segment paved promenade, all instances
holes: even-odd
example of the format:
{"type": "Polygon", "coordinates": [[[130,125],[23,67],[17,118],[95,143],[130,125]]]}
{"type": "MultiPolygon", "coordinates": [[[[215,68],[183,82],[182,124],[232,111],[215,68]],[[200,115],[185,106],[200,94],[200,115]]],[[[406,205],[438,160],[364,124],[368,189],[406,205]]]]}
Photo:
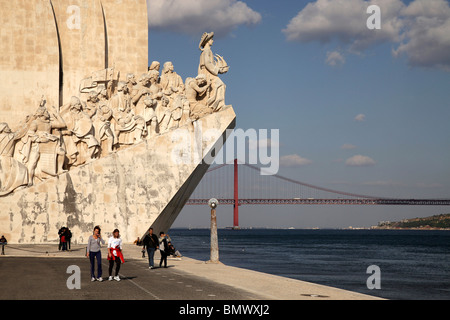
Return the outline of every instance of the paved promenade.
{"type": "MultiPolygon", "coordinates": [[[[35,245],[16,245],[12,244],[5,247],[5,255],[0,257],[1,272],[0,279],[3,288],[0,292],[0,299],[57,300],[82,300],[86,299],[101,300],[107,299],[132,300],[371,300],[379,298],[344,290],[225,265],[221,263],[211,264],[185,257],[168,259],[168,268],[156,268],[151,271],[148,267],[148,258],[142,258],[141,247],[130,244],[124,244],[125,261],[120,270],[121,281],[90,282],[89,261],[86,257],[86,245],[73,245],[70,252],[58,251],[57,244],[35,245]],[[69,266],[78,266],[81,271],[81,290],[69,290],[66,283],[71,274],[66,272],[69,266]]],[[[106,249],[104,247],[102,252],[103,278],[108,279],[108,265],[106,249]]],[[[159,266],[159,254],[155,254],[155,265],[159,266]]]]}

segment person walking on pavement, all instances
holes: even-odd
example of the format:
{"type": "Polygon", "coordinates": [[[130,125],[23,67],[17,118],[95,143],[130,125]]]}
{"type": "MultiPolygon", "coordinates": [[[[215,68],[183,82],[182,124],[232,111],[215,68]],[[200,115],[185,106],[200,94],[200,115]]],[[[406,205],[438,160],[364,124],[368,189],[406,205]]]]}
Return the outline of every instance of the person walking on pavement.
{"type": "Polygon", "coordinates": [[[168,249],[168,245],[166,236],[162,230],[160,233],[159,242],[159,246],[161,257],[159,267],[161,267],[163,262],[164,262],[164,268],[167,268],[167,263],[168,249]]]}
{"type": "Polygon", "coordinates": [[[153,269],[154,267],[154,255],[155,251],[159,248],[159,244],[157,236],[153,233],[153,228],[150,228],[147,235],[145,236],[143,241],[144,249],[146,248],[148,256],[149,264],[149,269],[153,269]]]}
{"type": "Polygon", "coordinates": [[[103,281],[102,276],[101,250],[101,245],[106,243],[101,236],[101,230],[99,226],[94,227],[93,235],[89,236],[86,256],[90,259],[91,275],[91,281],[103,281]],[[95,258],[97,261],[97,272],[98,278],[95,277],[95,258]]]}
{"type": "Polygon", "coordinates": [[[110,237],[108,241],[108,249],[109,271],[109,281],[115,280],[120,282],[119,272],[121,265],[121,263],[125,263],[122,251],[123,247],[122,246],[122,239],[120,238],[120,234],[118,229],[113,230],[113,236],[110,237]],[[116,263],[115,275],[113,279],[112,274],[114,263],[116,263]]]}

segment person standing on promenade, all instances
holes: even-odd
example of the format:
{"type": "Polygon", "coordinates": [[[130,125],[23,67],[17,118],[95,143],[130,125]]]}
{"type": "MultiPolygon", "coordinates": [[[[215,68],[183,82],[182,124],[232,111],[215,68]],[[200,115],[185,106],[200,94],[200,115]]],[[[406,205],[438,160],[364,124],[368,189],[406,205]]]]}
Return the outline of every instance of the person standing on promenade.
{"type": "Polygon", "coordinates": [[[154,267],[154,255],[155,251],[159,248],[159,244],[157,236],[153,233],[153,228],[150,228],[147,235],[145,236],[143,241],[144,249],[146,248],[148,256],[149,262],[149,269],[153,269],[154,267]]]}
{"type": "Polygon", "coordinates": [[[103,281],[102,276],[101,251],[101,245],[106,243],[101,236],[101,230],[99,226],[94,227],[93,235],[89,236],[86,256],[90,259],[91,273],[91,281],[99,280],[100,282],[103,281]],[[98,278],[95,277],[95,258],[97,261],[97,272],[98,278]]]}
{"type": "Polygon", "coordinates": [[[123,257],[122,250],[122,240],[120,237],[119,229],[115,229],[112,236],[108,239],[108,249],[109,271],[109,281],[113,280],[120,281],[119,272],[121,264],[125,262],[123,257]],[[112,277],[112,273],[114,262],[116,262],[115,277],[112,277]]]}
{"type": "Polygon", "coordinates": [[[2,250],[1,255],[5,255],[4,248],[5,245],[7,245],[7,240],[4,236],[3,234],[0,239],[0,245],[2,246],[2,250]]]}
{"type": "Polygon", "coordinates": [[[70,251],[71,249],[71,242],[72,234],[69,228],[67,226],[66,231],[66,238],[67,246],[66,250],[70,251]]]}
{"type": "Polygon", "coordinates": [[[169,249],[167,241],[166,236],[162,230],[160,233],[159,242],[159,246],[161,257],[159,267],[161,267],[163,262],[164,262],[164,268],[167,268],[167,258],[169,249]]]}
{"type": "MultiPolygon", "coordinates": [[[[132,243],[135,244],[137,246],[143,246],[143,242],[139,237],[132,243]]],[[[145,248],[144,246],[141,252],[142,252],[142,258],[145,258],[145,248]]]]}
{"type": "Polygon", "coordinates": [[[61,251],[62,247],[61,237],[64,231],[65,227],[61,227],[58,232],[59,239],[59,243],[58,250],[61,251]]]}
{"type": "Polygon", "coordinates": [[[62,251],[67,251],[67,230],[65,227],[60,237],[60,241],[62,245],[62,251]]]}

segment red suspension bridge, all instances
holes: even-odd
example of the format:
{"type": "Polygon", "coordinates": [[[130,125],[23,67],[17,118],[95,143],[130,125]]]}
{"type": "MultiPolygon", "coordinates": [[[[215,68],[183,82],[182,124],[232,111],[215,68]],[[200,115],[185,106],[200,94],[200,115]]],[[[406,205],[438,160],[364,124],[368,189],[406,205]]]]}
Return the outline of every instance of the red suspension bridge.
{"type": "Polygon", "coordinates": [[[209,169],[187,203],[187,205],[206,205],[211,198],[217,198],[220,204],[234,205],[234,227],[239,227],[239,205],[286,205],[290,204],[297,205],[422,205],[445,206],[450,205],[450,199],[420,199],[376,197],[334,190],[313,185],[279,175],[260,175],[261,168],[250,164],[240,163],[235,159],[233,164],[222,164],[209,169]],[[238,188],[245,181],[246,189],[238,188]]]}

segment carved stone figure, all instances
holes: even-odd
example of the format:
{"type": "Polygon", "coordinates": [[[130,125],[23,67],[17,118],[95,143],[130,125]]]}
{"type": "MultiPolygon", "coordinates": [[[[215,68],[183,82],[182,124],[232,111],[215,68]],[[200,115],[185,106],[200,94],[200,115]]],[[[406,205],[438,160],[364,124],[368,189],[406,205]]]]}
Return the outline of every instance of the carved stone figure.
{"type": "MultiPolygon", "coordinates": [[[[99,101],[103,102],[104,101],[108,101],[110,97],[109,90],[103,85],[99,85],[97,89],[98,90],[98,94],[97,96],[99,100],[99,101]]],[[[110,84],[112,84],[112,82],[107,83],[110,84]]]]}
{"type": "Polygon", "coordinates": [[[158,105],[156,110],[158,123],[158,133],[163,133],[167,131],[169,127],[169,125],[171,118],[171,111],[169,107],[169,98],[165,96],[164,95],[161,99],[161,104],[158,105]]]}
{"type": "Polygon", "coordinates": [[[95,91],[90,91],[89,96],[86,102],[86,107],[84,108],[84,112],[86,112],[91,118],[96,114],[99,103],[100,102],[99,95],[100,94],[95,91]]]}
{"type": "Polygon", "coordinates": [[[174,71],[174,67],[171,61],[167,61],[169,62],[164,63],[163,70],[162,69],[161,79],[160,83],[164,94],[173,100],[175,95],[184,93],[184,84],[182,78],[174,71]]]}
{"type": "Polygon", "coordinates": [[[67,154],[69,158],[69,165],[77,166],[95,158],[98,151],[99,143],[95,136],[93,124],[91,117],[85,112],[82,109],[81,101],[76,97],[72,97],[70,103],[62,108],[61,113],[68,129],[63,131],[64,140],[66,147],[67,154]]]}
{"type": "Polygon", "coordinates": [[[130,73],[127,75],[126,81],[128,89],[128,92],[132,98],[133,92],[133,88],[137,83],[136,79],[134,74],[130,73]]]}
{"type": "MultiPolygon", "coordinates": [[[[149,90],[149,96],[153,101],[154,105],[153,106],[156,117],[157,125],[156,132],[159,132],[159,124],[158,126],[159,121],[163,116],[164,112],[160,112],[164,108],[162,105],[162,99],[164,96],[162,88],[159,82],[160,78],[159,77],[159,72],[155,69],[153,69],[148,72],[149,83],[150,81],[149,90]]],[[[159,61],[158,64],[159,69],[159,61]]]]}
{"type": "Polygon", "coordinates": [[[189,102],[190,108],[190,118],[195,121],[204,116],[213,112],[213,109],[207,105],[207,92],[210,87],[210,83],[208,83],[205,74],[200,74],[195,78],[187,78],[185,88],[186,92],[186,96],[189,102]]]}
{"type": "Polygon", "coordinates": [[[12,132],[7,123],[0,123],[0,196],[4,196],[19,187],[28,184],[28,172],[27,167],[18,161],[13,157],[16,143],[19,140],[27,133],[27,127],[24,126],[16,132],[12,132]]]}
{"type": "Polygon", "coordinates": [[[180,123],[183,113],[183,104],[185,99],[184,95],[178,94],[175,98],[170,110],[170,118],[168,126],[168,128],[173,129],[175,129],[179,127],[180,123]]]}
{"type": "Polygon", "coordinates": [[[147,96],[143,101],[145,108],[143,115],[145,121],[147,126],[148,135],[151,136],[155,135],[157,132],[158,122],[156,114],[157,101],[154,99],[150,98],[150,96],[147,96]]]}
{"type": "Polygon", "coordinates": [[[153,61],[148,69],[149,72],[153,70],[157,71],[159,75],[160,66],[160,62],[156,61],[153,61]]]}
{"type": "Polygon", "coordinates": [[[60,137],[52,134],[52,129],[62,129],[66,128],[66,124],[64,120],[54,107],[49,108],[52,114],[44,107],[44,103],[41,103],[34,116],[34,120],[29,125],[28,133],[29,139],[27,143],[31,143],[30,152],[28,158],[28,174],[29,180],[28,185],[32,185],[35,177],[41,180],[45,179],[47,174],[52,176],[65,171],[63,168],[65,156],[65,151],[61,144],[60,137]]]}
{"type": "Polygon", "coordinates": [[[119,91],[110,99],[110,107],[113,112],[113,116],[115,121],[115,135],[117,136],[119,144],[128,145],[141,141],[146,134],[146,126],[144,118],[133,113],[131,106],[132,102],[128,92],[128,87],[126,82],[119,82],[117,89],[119,91]]]}
{"type": "Polygon", "coordinates": [[[148,121],[144,114],[145,112],[146,107],[143,101],[144,99],[143,97],[150,94],[150,90],[149,86],[150,82],[150,78],[148,74],[142,74],[140,78],[138,83],[133,87],[133,91],[132,98],[131,100],[134,106],[133,110],[136,115],[138,115],[143,116],[146,121],[148,121]]]}
{"type": "Polygon", "coordinates": [[[198,74],[205,74],[208,83],[211,83],[211,86],[208,90],[208,96],[207,105],[211,107],[215,111],[221,110],[225,105],[225,96],[226,86],[219,77],[219,74],[228,73],[229,67],[223,57],[219,55],[214,56],[211,47],[214,41],[214,32],[208,33],[205,32],[202,36],[201,40],[199,44],[199,48],[202,52],[200,57],[200,61],[198,70],[198,74]]]}
{"type": "MultiPolygon", "coordinates": [[[[190,117],[190,105],[189,101],[186,96],[187,95],[183,95],[181,96],[182,104],[182,114],[181,119],[179,123],[179,126],[183,126],[187,124],[192,124],[192,120],[190,117]]],[[[194,129],[190,127],[189,127],[189,129],[194,129]]]]}
{"type": "Polygon", "coordinates": [[[150,70],[148,74],[149,78],[150,86],[149,90],[150,94],[153,99],[161,99],[163,95],[162,88],[160,84],[159,83],[159,75],[158,71],[154,70],[150,70]]]}
{"type": "Polygon", "coordinates": [[[92,119],[95,137],[99,143],[99,147],[98,156],[100,157],[105,156],[113,152],[113,147],[117,141],[117,137],[115,137],[114,131],[112,127],[111,120],[113,114],[111,109],[108,106],[108,102],[100,102],[96,112],[92,119]]]}

